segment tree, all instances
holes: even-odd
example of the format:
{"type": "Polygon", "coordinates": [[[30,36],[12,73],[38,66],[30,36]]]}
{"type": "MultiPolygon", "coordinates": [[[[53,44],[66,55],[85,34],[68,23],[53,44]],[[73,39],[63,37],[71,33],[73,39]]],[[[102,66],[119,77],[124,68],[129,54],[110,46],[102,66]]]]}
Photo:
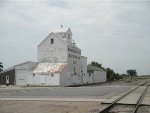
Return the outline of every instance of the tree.
{"type": "Polygon", "coordinates": [[[114,73],[114,79],[118,80],[116,79],[122,79],[122,76],[118,73],[114,73]]]}
{"type": "Polygon", "coordinates": [[[1,61],[0,64],[0,73],[3,69],[3,65],[1,61]]]}
{"type": "Polygon", "coordinates": [[[95,66],[101,68],[102,64],[98,63],[99,62],[92,61],[90,65],[93,66],[95,66]]]}
{"type": "Polygon", "coordinates": [[[106,69],[107,73],[107,80],[109,81],[113,80],[114,76],[114,71],[112,69],[108,68],[106,69]]]}
{"type": "Polygon", "coordinates": [[[126,71],[128,72],[127,73],[130,77],[131,75],[131,80],[133,76],[136,76],[137,74],[136,70],[130,69],[126,71]]]}
{"type": "Polygon", "coordinates": [[[115,79],[117,80],[118,79],[122,79],[122,77],[118,74],[120,73],[115,73],[111,68],[107,68],[107,69],[101,66],[103,65],[95,61],[93,61],[89,64],[87,65],[89,65],[97,67],[102,69],[106,71],[107,75],[107,81],[111,81],[115,79]]]}
{"type": "Polygon", "coordinates": [[[90,65],[89,63],[89,65],[97,67],[102,69],[105,70],[105,68],[101,66],[103,65],[95,61],[92,61],[90,65]]]}

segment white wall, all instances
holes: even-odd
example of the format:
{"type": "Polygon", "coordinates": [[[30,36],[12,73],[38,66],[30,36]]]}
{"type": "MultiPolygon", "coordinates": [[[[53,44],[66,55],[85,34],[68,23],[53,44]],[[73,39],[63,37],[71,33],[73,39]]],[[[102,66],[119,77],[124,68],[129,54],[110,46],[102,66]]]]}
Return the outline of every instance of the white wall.
{"type": "Polygon", "coordinates": [[[36,68],[36,67],[38,63],[36,62],[29,62],[28,64],[28,68],[29,72],[36,68]]]}
{"type": "Polygon", "coordinates": [[[93,72],[88,72],[88,83],[92,84],[93,83],[99,83],[106,82],[106,72],[104,71],[95,71],[92,73],[93,72]]]}
{"type": "Polygon", "coordinates": [[[106,72],[100,71],[94,71],[94,76],[93,83],[97,83],[106,82],[106,72]]]}
{"type": "Polygon", "coordinates": [[[24,64],[17,65],[15,68],[15,73],[16,77],[15,75],[16,81],[16,85],[26,85],[26,77],[28,73],[28,64],[26,63],[22,63],[24,64]]]}
{"type": "Polygon", "coordinates": [[[54,72],[53,77],[50,75],[45,75],[46,79],[46,85],[51,86],[59,86],[60,84],[60,73],[55,73],[54,72]]]}
{"type": "Polygon", "coordinates": [[[68,48],[68,52],[67,50],[68,56],[68,61],[67,59],[68,65],[68,69],[67,71],[70,75],[70,79],[69,77],[70,83],[70,85],[76,85],[83,84],[82,76],[82,72],[81,72],[83,68],[81,61],[81,50],[73,44],[74,45],[69,45],[68,48]]]}
{"type": "Polygon", "coordinates": [[[36,62],[25,62],[27,63],[23,63],[19,65],[15,66],[15,79],[16,85],[22,85],[20,86],[25,85],[29,84],[27,83],[30,82],[29,76],[30,77],[33,75],[32,70],[37,64],[36,62]]]}
{"type": "Polygon", "coordinates": [[[71,74],[70,75],[66,75],[71,77],[69,79],[70,81],[70,85],[77,85],[82,84],[81,81],[82,83],[81,76],[81,63],[78,61],[80,60],[76,61],[75,65],[73,62],[69,62],[67,66],[68,66],[67,70],[67,74],[71,74]]]}
{"type": "Polygon", "coordinates": [[[94,80],[94,73],[88,73],[88,78],[87,76],[88,82],[88,84],[92,84],[94,80]]]}
{"type": "Polygon", "coordinates": [[[67,65],[60,74],[60,86],[70,86],[72,83],[72,79],[71,81],[72,77],[71,79],[72,74],[69,69],[69,65],[67,65]]]}
{"type": "Polygon", "coordinates": [[[60,86],[64,86],[77,85],[81,84],[81,75],[79,74],[76,75],[72,72],[74,71],[70,71],[73,69],[73,65],[72,64],[68,64],[63,70],[60,75],[60,86]]]}
{"type": "Polygon", "coordinates": [[[70,85],[74,85],[83,84],[83,80],[84,82],[85,80],[81,74],[86,75],[87,67],[86,68],[87,63],[87,59],[83,58],[83,60],[81,63],[81,51],[77,46],[72,43],[72,33],[70,29],[67,29],[69,30],[65,33],[59,33],[61,32],[55,33],[50,33],[41,43],[38,47],[38,61],[41,62],[52,62],[56,63],[63,62],[67,62],[68,64],[68,65],[67,69],[63,70],[60,75],[60,85],[66,86],[70,85]],[[51,44],[51,39],[54,39],[54,44],[51,44]],[[68,37],[69,35],[67,34],[70,34],[70,38],[68,37]],[[82,71],[84,72],[81,72],[82,71]]]}
{"type": "Polygon", "coordinates": [[[35,74],[31,76],[28,76],[28,84],[31,85],[47,86],[59,86],[60,76],[60,74],[58,73],[54,73],[52,78],[51,74],[35,74]]]}
{"type": "Polygon", "coordinates": [[[55,34],[54,33],[50,33],[52,34],[49,34],[47,38],[38,46],[38,58],[37,56],[38,62],[49,62],[56,63],[63,62],[67,62],[67,46],[65,42],[62,40],[64,39],[62,39],[55,34]],[[51,39],[54,39],[54,44],[51,44],[51,39]]]}
{"type": "Polygon", "coordinates": [[[15,81],[16,79],[16,85],[26,85],[26,77],[28,73],[27,69],[18,69],[16,70],[15,71],[15,76],[16,74],[15,79],[16,77],[15,81]]]}
{"type": "Polygon", "coordinates": [[[75,65],[73,62],[69,62],[65,68],[63,70],[60,75],[60,85],[63,86],[76,85],[83,84],[81,69],[81,62],[77,61],[75,65]]]}
{"type": "Polygon", "coordinates": [[[87,84],[88,80],[87,67],[87,57],[81,56],[81,74],[82,84],[87,84]]]}

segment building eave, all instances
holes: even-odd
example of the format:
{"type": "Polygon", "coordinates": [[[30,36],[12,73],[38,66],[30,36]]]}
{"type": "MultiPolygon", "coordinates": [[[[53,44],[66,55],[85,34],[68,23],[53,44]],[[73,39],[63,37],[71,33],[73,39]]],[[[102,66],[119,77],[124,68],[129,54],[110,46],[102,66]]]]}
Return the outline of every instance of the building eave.
{"type": "Polygon", "coordinates": [[[49,36],[45,36],[47,37],[39,43],[41,44],[37,45],[38,48],[47,38],[49,38],[50,35],[55,34],[52,32],[47,35],[49,36]]]}

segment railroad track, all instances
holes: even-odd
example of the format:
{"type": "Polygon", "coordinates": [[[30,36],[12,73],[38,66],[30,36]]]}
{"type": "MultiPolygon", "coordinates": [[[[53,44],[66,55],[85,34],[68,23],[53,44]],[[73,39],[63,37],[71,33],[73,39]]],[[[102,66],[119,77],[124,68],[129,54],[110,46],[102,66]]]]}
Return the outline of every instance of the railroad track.
{"type": "Polygon", "coordinates": [[[149,81],[145,81],[147,82],[144,82],[140,84],[136,87],[132,89],[117,99],[115,100],[108,106],[98,113],[111,113],[109,111],[114,108],[114,107],[118,105],[117,102],[121,100],[131,93],[137,89],[142,86],[146,86],[146,87],[138,99],[138,100],[133,109],[131,113],[137,113],[137,111],[143,100],[148,88],[150,85],[149,81]]]}

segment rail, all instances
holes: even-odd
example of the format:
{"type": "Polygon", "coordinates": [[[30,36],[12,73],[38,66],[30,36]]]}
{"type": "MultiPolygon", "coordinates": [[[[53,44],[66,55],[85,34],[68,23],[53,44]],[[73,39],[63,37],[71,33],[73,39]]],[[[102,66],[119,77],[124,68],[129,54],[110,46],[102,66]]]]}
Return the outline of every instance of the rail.
{"type": "Polygon", "coordinates": [[[137,113],[137,111],[143,100],[145,95],[146,95],[147,90],[149,86],[148,84],[145,89],[138,100],[134,109],[132,113],[137,113]]]}
{"type": "MultiPolygon", "coordinates": [[[[117,99],[115,100],[108,106],[98,113],[108,113],[108,111],[114,107],[118,101],[119,101],[128,95],[135,90],[141,86],[145,85],[148,81],[144,82],[140,84],[136,87],[132,89],[117,99]]],[[[147,90],[148,86],[146,88],[138,100],[137,104],[136,104],[136,108],[133,110],[136,111],[131,113],[136,113],[137,110],[140,104],[141,104],[141,100],[142,101],[145,94],[147,90]],[[138,103],[139,105],[137,106],[138,103]]]]}

